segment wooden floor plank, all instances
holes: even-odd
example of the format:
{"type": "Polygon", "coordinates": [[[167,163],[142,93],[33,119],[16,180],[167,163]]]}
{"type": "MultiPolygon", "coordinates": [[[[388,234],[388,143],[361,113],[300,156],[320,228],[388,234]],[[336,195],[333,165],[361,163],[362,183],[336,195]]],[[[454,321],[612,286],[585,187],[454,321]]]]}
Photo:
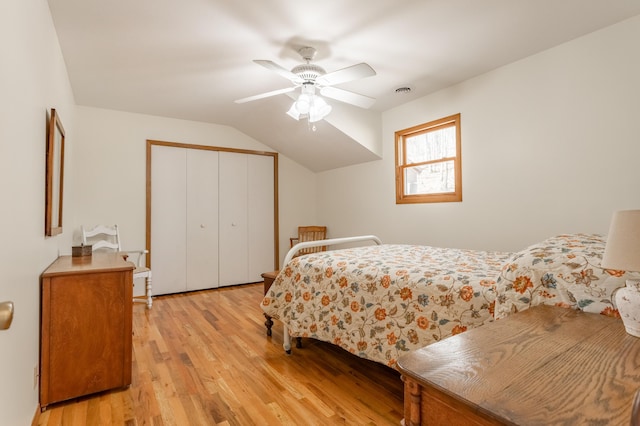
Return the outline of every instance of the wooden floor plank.
{"type": "Polygon", "coordinates": [[[310,339],[303,339],[303,347],[286,356],[282,348],[282,326],[276,322],[272,337],[266,336],[260,302],[262,298],[262,283],[188,293],[156,297],[151,311],[140,304],[134,305],[133,322],[133,384],[129,387],[52,405],[37,418],[39,426],[108,425],[144,426],[193,425],[245,426],[250,425],[318,425],[344,424],[398,425],[402,417],[402,385],[399,373],[379,364],[358,358],[335,346],[310,339]]]}

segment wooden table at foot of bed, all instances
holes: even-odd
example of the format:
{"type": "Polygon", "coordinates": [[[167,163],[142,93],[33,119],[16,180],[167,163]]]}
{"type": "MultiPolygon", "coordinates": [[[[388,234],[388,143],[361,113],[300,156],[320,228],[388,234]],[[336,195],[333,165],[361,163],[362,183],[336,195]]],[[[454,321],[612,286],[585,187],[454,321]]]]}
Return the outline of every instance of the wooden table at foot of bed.
{"type": "Polygon", "coordinates": [[[443,340],[399,358],[398,365],[405,385],[404,422],[405,426],[453,424],[478,425],[590,424],[613,425],[630,424],[634,397],[640,386],[640,339],[626,333],[621,320],[600,315],[551,306],[537,306],[483,326],[443,340]]]}

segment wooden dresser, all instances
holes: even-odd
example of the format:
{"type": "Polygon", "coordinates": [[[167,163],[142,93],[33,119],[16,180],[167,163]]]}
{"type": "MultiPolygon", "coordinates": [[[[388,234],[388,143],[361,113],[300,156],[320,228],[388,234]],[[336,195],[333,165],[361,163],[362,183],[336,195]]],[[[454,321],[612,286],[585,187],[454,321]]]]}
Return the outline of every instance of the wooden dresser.
{"type": "Polygon", "coordinates": [[[131,385],[132,347],[132,336],[133,264],[124,260],[118,253],[94,253],[93,256],[81,257],[61,256],[43,272],[41,283],[41,306],[40,407],[44,410],[49,404],[105,390],[131,385]]]}
{"type": "Polygon", "coordinates": [[[627,334],[621,321],[601,315],[548,306],[538,306],[484,326],[449,338],[413,352],[402,358],[397,362],[405,384],[404,425],[544,425],[556,424],[577,425],[629,425],[634,396],[640,385],[640,339],[627,334]]]}

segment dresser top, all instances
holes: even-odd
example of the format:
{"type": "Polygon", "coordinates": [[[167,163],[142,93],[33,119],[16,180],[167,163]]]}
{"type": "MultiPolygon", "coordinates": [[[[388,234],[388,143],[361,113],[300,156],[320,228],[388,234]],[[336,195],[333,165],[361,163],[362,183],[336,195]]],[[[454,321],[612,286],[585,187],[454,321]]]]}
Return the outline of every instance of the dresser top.
{"type": "Polygon", "coordinates": [[[43,272],[42,277],[49,277],[59,275],[86,273],[93,273],[110,271],[135,270],[135,265],[128,261],[124,260],[122,253],[105,253],[97,252],[89,256],[74,257],[70,256],[60,256],[43,272]]]}
{"type": "Polygon", "coordinates": [[[520,424],[629,424],[634,395],[640,387],[640,339],[627,334],[621,320],[569,309],[547,306],[538,306],[425,347],[399,359],[398,366],[403,375],[408,376],[424,385],[433,387],[478,410],[505,423],[520,424]]]}

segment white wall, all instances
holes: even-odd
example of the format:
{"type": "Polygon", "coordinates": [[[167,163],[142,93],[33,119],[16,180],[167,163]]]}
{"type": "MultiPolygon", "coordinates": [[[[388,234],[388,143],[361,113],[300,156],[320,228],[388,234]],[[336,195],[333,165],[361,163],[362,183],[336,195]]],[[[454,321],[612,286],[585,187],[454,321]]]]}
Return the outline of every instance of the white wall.
{"type": "MultiPolygon", "coordinates": [[[[78,201],[71,213],[75,241],[80,242],[80,226],[102,223],[117,223],[120,228],[124,249],[137,249],[145,247],[146,193],[146,139],[193,144],[265,151],[272,151],[269,147],[227,126],[144,115],[87,107],[77,107],[77,141],[74,145],[72,175],[69,182],[78,201]]],[[[315,222],[316,175],[279,154],[280,258],[284,258],[289,246],[289,237],[295,230],[300,220],[315,222]]]]}
{"type": "Polygon", "coordinates": [[[280,229],[280,267],[290,247],[290,237],[297,237],[297,226],[317,225],[317,178],[316,174],[286,157],[279,155],[279,207],[280,229]]]}
{"type": "MultiPolygon", "coordinates": [[[[34,368],[39,362],[39,276],[46,267],[55,260],[60,250],[70,245],[68,207],[73,203],[73,194],[65,188],[63,204],[63,234],[49,238],[44,237],[45,153],[46,115],[52,106],[59,111],[67,136],[67,149],[74,144],[74,122],[75,108],[66,71],[46,0],[3,0],[0,5],[0,94],[0,195],[2,206],[0,210],[1,235],[0,254],[0,301],[12,300],[15,305],[15,316],[10,330],[0,331],[0,378],[0,425],[30,425],[37,407],[38,393],[33,383],[34,368]]],[[[69,165],[70,157],[64,162],[69,165]]]]}
{"type": "Polygon", "coordinates": [[[335,236],[375,233],[386,242],[415,243],[442,246],[515,251],[554,234],[569,232],[607,232],[612,213],[618,209],[640,208],[640,175],[637,164],[640,157],[640,77],[640,17],[636,17],[386,112],[383,116],[383,160],[366,164],[325,172],[319,175],[318,219],[329,226],[335,236]],[[463,203],[396,205],[394,181],[394,131],[406,128],[458,112],[462,114],[463,203]]]}

